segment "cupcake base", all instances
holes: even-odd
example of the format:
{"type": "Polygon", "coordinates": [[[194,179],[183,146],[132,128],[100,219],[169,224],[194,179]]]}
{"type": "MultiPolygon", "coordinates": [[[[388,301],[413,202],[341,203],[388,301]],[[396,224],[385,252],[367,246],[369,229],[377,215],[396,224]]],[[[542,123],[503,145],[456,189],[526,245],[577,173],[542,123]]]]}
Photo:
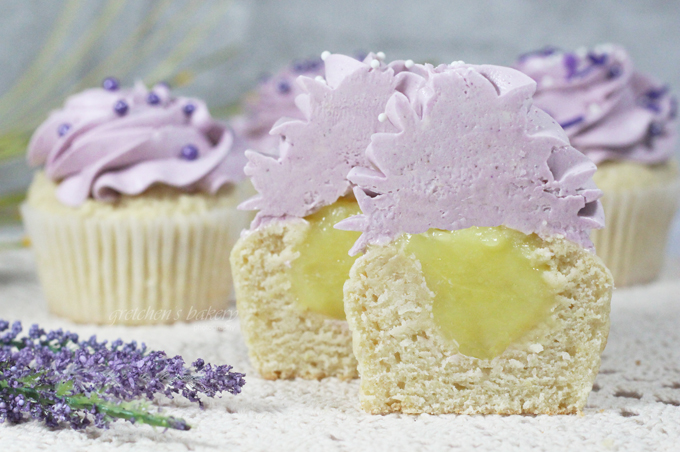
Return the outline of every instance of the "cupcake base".
{"type": "Polygon", "coordinates": [[[677,208],[680,195],[680,180],[677,176],[676,164],[666,164],[656,168],[651,168],[626,162],[625,164],[603,164],[598,170],[600,177],[596,179],[596,183],[605,193],[601,201],[605,211],[606,224],[604,229],[592,231],[591,237],[597,252],[611,272],[618,287],[651,282],[659,275],[665,259],[665,249],[669,230],[677,208]]]}
{"type": "Polygon", "coordinates": [[[226,310],[232,290],[229,262],[229,252],[241,230],[249,222],[249,214],[235,210],[238,189],[213,196],[201,194],[180,194],[174,190],[160,188],[136,197],[127,198],[115,205],[90,200],[76,210],[59,204],[54,195],[55,185],[38,173],[29,192],[28,201],[20,208],[35,254],[38,273],[50,311],[77,322],[128,325],[165,323],[211,318],[226,310]]]}

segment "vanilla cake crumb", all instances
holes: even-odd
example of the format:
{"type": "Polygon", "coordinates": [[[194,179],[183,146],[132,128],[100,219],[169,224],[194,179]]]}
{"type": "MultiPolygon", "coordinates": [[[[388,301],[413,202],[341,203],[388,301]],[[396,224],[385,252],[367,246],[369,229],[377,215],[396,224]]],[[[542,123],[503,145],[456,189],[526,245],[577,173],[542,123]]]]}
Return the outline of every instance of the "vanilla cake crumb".
{"type": "Polygon", "coordinates": [[[360,401],[363,409],[374,414],[397,412],[409,413],[512,414],[562,414],[579,413],[584,406],[600,365],[600,356],[606,344],[609,328],[610,301],[613,283],[610,273],[597,256],[569,241],[556,237],[545,241],[532,255],[535,262],[549,265],[543,278],[555,293],[556,302],[548,320],[540,324],[492,360],[483,360],[459,354],[457,344],[441,336],[432,318],[433,292],[428,288],[419,263],[414,256],[407,256],[396,243],[369,247],[368,252],[357,260],[344,287],[347,318],[353,334],[353,346],[361,379],[360,401]]]}
{"type": "Polygon", "coordinates": [[[297,219],[285,221],[276,221],[252,231],[244,233],[235,246],[231,254],[231,262],[239,316],[242,330],[251,362],[264,379],[295,378],[317,379],[334,376],[343,379],[357,378],[356,362],[352,350],[352,338],[346,321],[333,319],[321,314],[300,309],[297,305],[290,290],[291,284],[289,273],[290,264],[298,255],[294,247],[305,239],[309,226],[305,220],[297,219]]]}

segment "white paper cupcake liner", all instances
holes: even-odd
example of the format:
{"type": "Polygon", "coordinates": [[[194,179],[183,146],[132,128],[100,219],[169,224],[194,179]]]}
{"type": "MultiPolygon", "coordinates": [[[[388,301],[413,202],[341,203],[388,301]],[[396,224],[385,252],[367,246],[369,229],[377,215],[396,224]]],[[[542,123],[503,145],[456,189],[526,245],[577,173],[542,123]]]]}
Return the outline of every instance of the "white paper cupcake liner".
{"type": "Polygon", "coordinates": [[[128,217],[99,219],[55,214],[24,204],[21,211],[37,262],[38,273],[49,308],[54,313],[78,322],[106,324],[151,324],[208,319],[217,316],[227,308],[232,292],[231,273],[229,263],[230,250],[249,220],[249,214],[230,207],[217,208],[201,214],[177,215],[147,219],[128,217]]]}
{"type": "Polygon", "coordinates": [[[654,187],[615,191],[606,191],[601,201],[605,211],[606,227],[601,230],[594,230],[591,235],[598,254],[612,273],[616,287],[620,287],[649,282],[655,279],[660,273],[664,260],[668,232],[676,211],[680,194],[680,179],[669,183],[654,187]]]}

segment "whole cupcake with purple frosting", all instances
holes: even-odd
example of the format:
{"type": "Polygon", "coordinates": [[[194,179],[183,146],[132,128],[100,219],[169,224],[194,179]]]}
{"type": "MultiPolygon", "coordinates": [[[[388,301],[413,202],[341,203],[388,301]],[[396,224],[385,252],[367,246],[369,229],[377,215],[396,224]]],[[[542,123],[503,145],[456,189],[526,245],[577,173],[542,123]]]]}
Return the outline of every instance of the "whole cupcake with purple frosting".
{"type": "Polygon", "coordinates": [[[225,124],[212,118],[204,102],[198,99],[172,96],[167,85],[159,84],[149,90],[140,82],[132,88],[120,88],[117,79],[107,78],[101,88],[86,90],[67,99],[63,108],[53,112],[35,132],[29,144],[28,159],[30,164],[44,168],[36,174],[21,212],[36,255],[39,274],[50,309],[56,313],[80,322],[141,324],[200,319],[209,309],[225,308],[232,291],[228,258],[231,246],[249,217],[234,209],[247,190],[241,183],[244,178],[245,146],[225,124]]]}
{"type": "Polygon", "coordinates": [[[607,228],[592,233],[592,238],[598,252],[612,272],[618,286],[651,281],[660,273],[668,231],[677,206],[680,187],[677,165],[673,157],[676,143],[677,99],[672,95],[668,86],[635,69],[629,55],[623,47],[604,43],[591,49],[582,48],[570,53],[549,47],[522,55],[516,63],[516,68],[533,78],[538,83],[533,103],[555,118],[565,130],[572,145],[599,166],[594,179],[605,194],[602,201],[607,215],[607,228]]]}

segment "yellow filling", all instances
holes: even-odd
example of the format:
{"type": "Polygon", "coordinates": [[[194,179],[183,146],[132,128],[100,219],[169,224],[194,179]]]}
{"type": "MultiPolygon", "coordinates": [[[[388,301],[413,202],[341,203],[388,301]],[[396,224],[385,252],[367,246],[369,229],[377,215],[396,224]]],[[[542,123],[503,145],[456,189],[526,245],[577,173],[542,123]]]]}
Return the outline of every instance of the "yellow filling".
{"type": "Polygon", "coordinates": [[[291,263],[290,274],[292,286],[291,290],[298,305],[303,309],[323,314],[336,319],[345,319],[343,299],[343,286],[349,275],[349,271],[358,256],[349,257],[348,252],[360,235],[360,232],[336,230],[332,226],[346,218],[361,213],[356,201],[351,198],[342,198],[333,204],[325,207],[305,218],[309,222],[310,227],[304,241],[296,249],[301,255],[291,263]]]}
{"type": "Polygon", "coordinates": [[[420,262],[428,286],[435,294],[433,309],[434,320],[444,336],[457,342],[461,354],[482,359],[491,359],[499,355],[512,343],[519,339],[541,322],[546,320],[555,301],[555,297],[544,280],[543,273],[548,267],[543,264],[535,267],[528,253],[537,248],[539,239],[505,227],[473,227],[464,230],[452,231],[431,230],[425,233],[416,235],[404,235],[405,251],[416,256],[420,262]]]}

